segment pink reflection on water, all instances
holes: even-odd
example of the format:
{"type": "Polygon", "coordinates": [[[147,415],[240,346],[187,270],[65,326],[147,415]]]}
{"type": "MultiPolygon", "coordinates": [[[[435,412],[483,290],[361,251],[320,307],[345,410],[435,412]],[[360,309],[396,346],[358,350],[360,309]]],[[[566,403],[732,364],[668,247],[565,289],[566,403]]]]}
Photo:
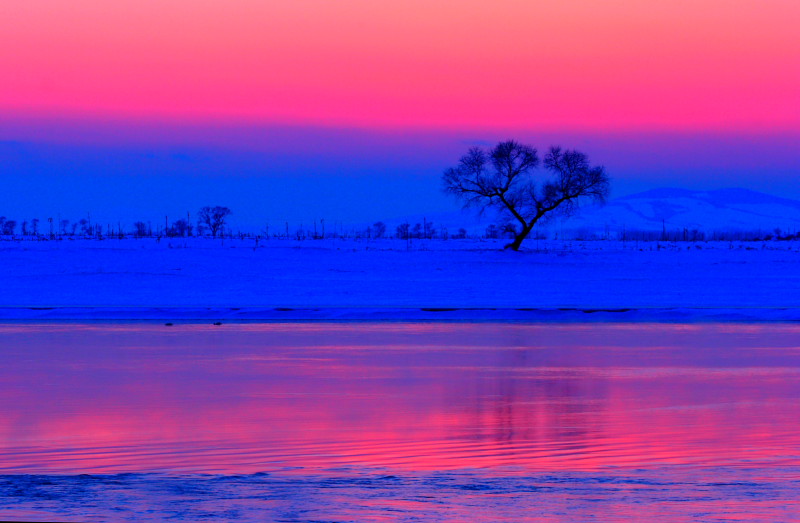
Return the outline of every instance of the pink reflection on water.
{"type": "Polygon", "coordinates": [[[346,324],[189,325],[170,327],[146,324],[36,325],[0,325],[0,470],[10,472],[102,472],[141,471],[245,473],[299,467],[316,470],[344,467],[378,467],[409,471],[487,468],[511,474],[541,471],[589,471],[679,465],[690,467],[797,466],[800,441],[795,422],[800,418],[800,327],[789,325],[640,325],[346,324]]]}

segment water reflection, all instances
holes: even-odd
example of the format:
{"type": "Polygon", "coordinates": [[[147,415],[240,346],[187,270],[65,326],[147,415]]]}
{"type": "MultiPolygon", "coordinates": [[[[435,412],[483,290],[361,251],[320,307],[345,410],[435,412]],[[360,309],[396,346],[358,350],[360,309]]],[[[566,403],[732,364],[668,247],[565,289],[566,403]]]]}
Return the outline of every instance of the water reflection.
{"type": "Polygon", "coordinates": [[[800,419],[800,327],[788,325],[690,325],[343,324],[191,325],[169,327],[147,324],[31,325],[0,325],[0,470],[8,472],[201,472],[248,473],[301,467],[304,471],[363,467],[415,471],[486,468],[506,474],[623,469],[676,465],[696,467],[747,467],[797,464],[800,445],[796,419],[800,419]]]}

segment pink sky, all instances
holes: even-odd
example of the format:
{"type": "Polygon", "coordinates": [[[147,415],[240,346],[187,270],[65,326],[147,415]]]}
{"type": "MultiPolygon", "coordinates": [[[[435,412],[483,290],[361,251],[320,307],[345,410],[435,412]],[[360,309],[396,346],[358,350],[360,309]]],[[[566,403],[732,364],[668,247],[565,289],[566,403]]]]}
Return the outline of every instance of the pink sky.
{"type": "Polygon", "coordinates": [[[703,130],[800,130],[800,3],[796,0],[622,0],[607,2],[584,0],[535,1],[325,0],[28,0],[0,2],[0,113],[52,115],[57,114],[195,120],[276,122],[366,127],[703,130]]]}

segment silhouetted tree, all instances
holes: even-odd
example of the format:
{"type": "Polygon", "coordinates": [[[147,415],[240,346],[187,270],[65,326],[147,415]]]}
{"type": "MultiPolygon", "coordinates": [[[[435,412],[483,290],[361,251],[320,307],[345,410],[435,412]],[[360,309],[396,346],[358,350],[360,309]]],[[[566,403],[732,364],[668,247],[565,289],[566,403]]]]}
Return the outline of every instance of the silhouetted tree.
{"type": "Polygon", "coordinates": [[[189,225],[187,221],[183,219],[181,219],[174,222],[172,226],[168,232],[168,235],[182,237],[187,235],[189,229],[189,225]]]}
{"type": "Polygon", "coordinates": [[[198,214],[198,222],[206,226],[210,230],[212,237],[216,237],[221,231],[227,218],[232,212],[229,208],[218,206],[213,207],[205,207],[201,208],[198,214]]]}
{"type": "Polygon", "coordinates": [[[426,221],[425,221],[424,225],[424,229],[423,233],[425,238],[430,239],[431,239],[435,236],[436,231],[432,222],[426,221]]]}
{"type": "Polygon", "coordinates": [[[135,231],[134,232],[135,236],[141,238],[147,236],[148,228],[146,223],[140,221],[134,222],[134,227],[135,231]]]}
{"type": "Polygon", "coordinates": [[[37,218],[35,218],[31,220],[32,228],[32,232],[34,236],[38,236],[39,232],[39,226],[40,220],[37,218]]]}
{"type": "Polygon", "coordinates": [[[84,218],[79,221],[81,232],[84,236],[91,236],[93,231],[91,226],[88,220],[84,218]]]}
{"type": "Polygon", "coordinates": [[[507,223],[500,226],[500,231],[504,238],[515,238],[517,234],[516,227],[511,223],[507,223]]]}
{"type": "Polygon", "coordinates": [[[373,224],[374,237],[377,238],[382,238],[386,233],[386,224],[380,221],[373,224]]]}
{"type": "Polygon", "coordinates": [[[420,223],[416,223],[418,224],[415,224],[411,233],[411,237],[413,238],[420,239],[422,236],[422,226],[420,223]]]}
{"type": "Polygon", "coordinates": [[[396,238],[401,239],[409,239],[409,223],[404,223],[396,226],[396,238]]]}
{"type": "Polygon", "coordinates": [[[2,234],[4,235],[13,236],[14,234],[17,223],[15,220],[7,220],[3,219],[2,226],[2,234]]]}
{"type": "Polygon", "coordinates": [[[475,206],[483,210],[494,208],[518,222],[521,226],[513,241],[505,247],[517,250],[533,228],[543,217],[558,213],[571,214],[582,200],[605,201],[609,191],[609,179],[603,166],[591,166],[586,155],[574,150],[563,150],[559,147],[551,147],[544,159],[544,167],[550,176],[537,182],[533,174],[540,163],[536,148],[513,141],[499,143],[488,151],[479,147],[472,147],[460,160],[457,166],[446,170],[443,175],[444,190],[464,201],[465,206],[475,206]]]}

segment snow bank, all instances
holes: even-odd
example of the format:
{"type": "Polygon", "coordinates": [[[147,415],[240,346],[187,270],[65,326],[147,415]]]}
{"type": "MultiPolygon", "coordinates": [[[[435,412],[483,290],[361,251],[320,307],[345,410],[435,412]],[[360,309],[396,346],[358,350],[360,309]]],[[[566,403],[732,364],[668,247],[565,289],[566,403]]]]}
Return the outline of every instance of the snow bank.
{"type": "Polygon", "coordinates": [[[501,251],[501,242],[435,241],[430,242],[329,240],[299,242],[238,240],[147,241],[143,240],[0,242],[4,268],[0,273],[0,319],[170,319],[281,320],[328,319],[359,320],[478,320],[649,321],[655,319],[764,319],[796,321],[800,304],[799,244],[792,242],[756,243],[711,243],[529,242],[529,250],[518,253],[501,251]]]}

